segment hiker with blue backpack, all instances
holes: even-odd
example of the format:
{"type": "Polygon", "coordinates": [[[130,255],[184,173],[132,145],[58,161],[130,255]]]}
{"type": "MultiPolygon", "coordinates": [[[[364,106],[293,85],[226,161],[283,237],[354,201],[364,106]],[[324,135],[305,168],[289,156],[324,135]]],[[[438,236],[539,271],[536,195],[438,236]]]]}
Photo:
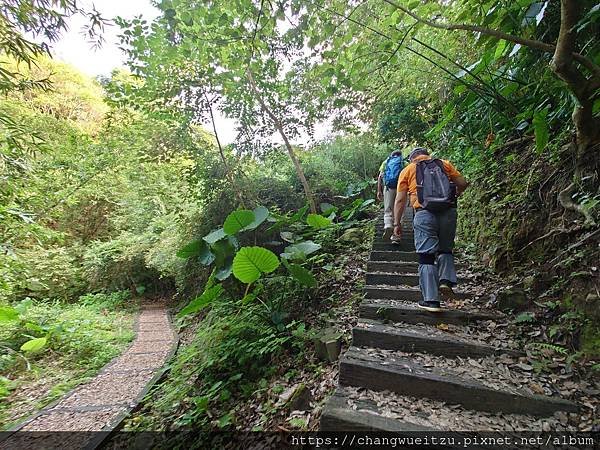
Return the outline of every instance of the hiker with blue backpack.
{"type": "Polygon", "coordinates": [[[394,235],[394,205],[396,196],[398,180],[400,173],[404,167],[404,159],[401,151],[397,150],[390,154],[390,156],[384,160],[380,167],[377,188],[377,198],[379,201],[383,200],[384,206],[384,227],[383,240],[391,240],[393,244],[400,242],[400,238],[394,235]]]}
{"type": "Polygon", "coordinates": [[[409,155],[409,163],[399,175],[394,210],[394,235],[400,238],[402,231],[400,220],[409,200],[415,212],[413,222],[415,247],[419,258],[419,284],[423,299],[418,303],[419,307],[432,312],[441,311],[440,302],[440,292],[445,300],[454,296],[453,288],[457,281],[453,252],[457,220],[457,198],[468,186],[467,181],[449,161],[432,158],[425,148],[417,147],[409,155]]]}

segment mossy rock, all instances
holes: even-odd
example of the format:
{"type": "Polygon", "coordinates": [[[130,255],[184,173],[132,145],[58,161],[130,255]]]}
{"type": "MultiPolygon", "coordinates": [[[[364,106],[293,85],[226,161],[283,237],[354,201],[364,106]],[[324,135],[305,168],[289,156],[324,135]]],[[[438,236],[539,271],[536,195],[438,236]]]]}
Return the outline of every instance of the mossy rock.
{"type": "Polygon", "coordinates": [[[510,288],[497,293],[498,308],[503,311],[520,311],[526,309],[530,304],[527,294],[523,289],[517,288],[510,288]]]}
{"type": "Polygon", "coordinates": [[[344,232],[340,238],[341,242],[358,243],[362,243],[365,238],[365,234],[363,229],[357,228],[349,228],[344,232]]]}

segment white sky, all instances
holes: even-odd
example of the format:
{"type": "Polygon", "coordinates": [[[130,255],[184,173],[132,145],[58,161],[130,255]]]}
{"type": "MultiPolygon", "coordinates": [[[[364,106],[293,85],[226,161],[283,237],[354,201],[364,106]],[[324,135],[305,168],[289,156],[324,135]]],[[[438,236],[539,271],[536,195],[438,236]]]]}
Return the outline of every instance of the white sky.
{"type": "MultiPolygon", "coordinates": [[[[126,56],[119,48],[119,29],[118,25],[107,26],[103,34],[105,42],[100,49],[93,49],[82,34],[82,29],[86,22],[84,17],[77,16],[70,19],[69,29],[54,46],[52,52],[54,57],[73,65],[83,72],[93,77],[100,75],[109,75],[114,68],[125,67],[126,56]]],[[[97,0],[92,3],[105,19],[112,19],[118,16],[129,19],[140,15],[149,22],[159,15],[159,10],[152,5],[150,0],[97,0]]],[[[215,121],[220,140],[225,145],[233,142],[236,136],[235,127],[235,121],[227,118],[216,112],[215,121]]],[[[330,133],[330,125],[324,124],[317,126],[315,140],[323,138],[330,133]]],[[[90,10],[91,0],[79,1],[80,6],[90,10]]],[[[296,143],[306,142],[308,137],[302,136],[296,143]]],[[[212,132],[212,128],[206,124],[206,128],[212,132]]],[[[280,141],[277,136],[276,141],[280,141]]]]}
{"type": "MultiPolygon", "coordinates": [[[[70,64],[76,67],[83,72],[93,77],[100,75],[109,75],[114,68],[125,68],[126,55],[119,49],[119,29],[118,25],[107,26],[103,34],[105,41],[101,49],[93,49],[82,34],[82,28],[86,23],[86,18],[79,16],[70,18],[69,29],[54,46],[52,52],[54,57],[70,64]]],[[[150,0],[95,0],[93,4],[105,19],[112,19],[118,16],[129,19],[140,15],[149,22],[159,15],[159,10],[152,5],[150,0]]],[[[236,136],[235,127],[235,122],[217,113],[216,124],[221,142],[225,145],[233,142],[236,136]]],[[[88,0],[79,2],[81,7],[88,8],[92,2],[88,0]]],[[[212,130],[207,124],[206,128],[212,130]]]]}

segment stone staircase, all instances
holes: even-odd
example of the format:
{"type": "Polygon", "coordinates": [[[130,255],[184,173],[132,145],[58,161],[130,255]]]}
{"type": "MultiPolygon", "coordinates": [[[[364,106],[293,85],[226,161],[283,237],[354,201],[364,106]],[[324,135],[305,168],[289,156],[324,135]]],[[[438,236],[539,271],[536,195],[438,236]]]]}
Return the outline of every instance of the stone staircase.
{"type": "MultiPolygon", "coordinates": [[[[367,267],[365,297],[360,307],[358,324],[354,327],[352,345],[341,358],[339,366],[339,385],[323,410],[320,425],[322,431],[388,431],[392,432],[437,431],[515,431],[519,429],[541,430],[551,425],[555,412],[572,413],[577,411],[577,405],[553,395],[542,395],[531,391],[516,368],[523,354],[520,350],[494,341],[490,344],[469,334],[478,327],[484,329],[488,323],[500,318],[500,313],[478,308],[467,292],[458,291],[459,308],[448,304],[442,313],[431,313],[418,308],[416,302],[421,298],[418,286],[417,263],[412,230],[412,211],[408,211],[402,221],[405,232],[400,245],[383,242],[381,237],[383,230],[381,217],[377,220],[375,241],[367,267]],[[441,425],[433,416],[446,418],[441,425]]],[[[458,260],[457,265],[460,279],[461,266],[458,260]]],[[[553,392],[548,388],[544,394],[553,392]]]]}

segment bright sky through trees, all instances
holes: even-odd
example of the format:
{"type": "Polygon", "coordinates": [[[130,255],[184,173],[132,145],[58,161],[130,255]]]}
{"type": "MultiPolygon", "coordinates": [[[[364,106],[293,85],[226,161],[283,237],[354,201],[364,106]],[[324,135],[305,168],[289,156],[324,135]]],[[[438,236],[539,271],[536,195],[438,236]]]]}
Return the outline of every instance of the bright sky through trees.
{"type": "MultiPolygon", "coordinates": [[[[115,68],[125,67],[126,56],[119,48],[119,28],[114,24],[106,27],[103,36],[105,41],[102,47],[98,49],[94,49],[82,34],[82,28],[87,20],[81,16],[75,16],[70,19],[69,31],[64,34],[53,50],[54,57],[73,65],[90,76],[107,75],[115,68]]],[[[93,3],[104,18],[111,20],[117,16],[125,18],[132,18],[140,15],[150,22],[159,15],[159,11],[152,4],[150,0],[102,0],[93,3]]],[[[234,121],[226,118],[217,113],[216,119],[218,132],[223,143],[228,144],[234,141],[236,134],[234,121]]],[[[81,2],[81,6],[85,8],[91,7],[92,1],[81,2]]]]}

